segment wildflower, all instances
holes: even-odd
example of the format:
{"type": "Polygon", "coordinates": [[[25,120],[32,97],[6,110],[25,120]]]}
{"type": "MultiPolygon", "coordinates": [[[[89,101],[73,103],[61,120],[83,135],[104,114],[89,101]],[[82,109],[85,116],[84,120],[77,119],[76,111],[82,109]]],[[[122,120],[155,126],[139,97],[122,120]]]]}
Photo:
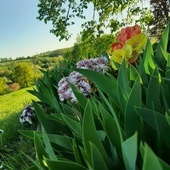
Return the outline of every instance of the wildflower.
{"type": "Polygon", "coordinates": [[[100,58],[94,58],[83,60],[80,61],[76,63],[77,68],[87,69],[95,71],[102,73],[105,73],[108,69],[108,61],[106,60],[102,57],[100,58]]]}
{"type": "Polygon", "coordinates": [[[34,109],[32,105],[28,105],[23,111],[19,119],[19,120],[22,124],[25,123],[33,124],[32,119],[33,115],[33,111],[34,109]]]}
{"type": "MultiPolygon", "coordinates": [[[[81,74],[75,71],[73,71],[68,77],[64,77],[59,81],[58,86],[58,93],[60,101],[69,100],[72,102],[76,102],[77,100],[71,88],[68,83],[69,82],[76,86],[85,96],[89,96],[91,92],[91,88],[90,81],[81,74]]],[[[99,58],[94,58],[83,60],[80,61],[76,63],[77,68],[87,69],[99,72],[103,74],[108,70],[108,60],[107,60],[103,57],[99,58]]]]}
{"type": "Polygon", "coordinates": [[[88,80],[81,74],[75,71],[73,71],[73,73],[72,71],[68,77],[65,77],[63,78],[59,81],[58,86],[58,93],[60,101],[64,101],[65,99],[69,100],[74,103],[74,102],[78,101],[77,100],[71,88],[68,83],[68,81],[74,85],[78,88],[79,88],[82,93],[86,96],[90,95],[91,87],[88,80]]]}

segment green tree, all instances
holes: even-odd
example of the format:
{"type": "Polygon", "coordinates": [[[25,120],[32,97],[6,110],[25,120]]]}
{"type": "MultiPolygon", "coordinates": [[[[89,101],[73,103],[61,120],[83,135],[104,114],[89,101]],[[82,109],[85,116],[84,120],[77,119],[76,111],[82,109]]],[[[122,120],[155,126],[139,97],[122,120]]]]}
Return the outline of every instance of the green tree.
{"type": "Polygon", "coordinates": [[[8,78],[4,77],[0,77],[0,95],[7,93],[9,89],[6,83],[6,79],[8,78]]]}
{"type": "Polygon", "coordinates": [[[80,37],[77,38],[77,42],[74,45],[72,53],[73,58],[75,59],[75,58],[80,60],[81,59],[93,57],[101,56],[103,51],[109,52],[111,43],[114,41],[114,36],[110,34],[111,35],[105,34],[104,35],[98,36],[91,38],[93,37],[86,38],[85,40],[80,37]]]}
{"type": "Polygon", "coordinates": [[[73,49],[70,56],[71,56],[72,59],[77,60],[83,58],[82,55],[82,53],[81,44],[75,43],[73,47],[73,49]]]}
{"type": "MultiPolygon", "coordinates": [[[[134,20],[140,20],[136,18],[137,15],[139,19],[144,8],[144,5],[147,0],[79,0],[81,1],[75,0],[66,0],[62,1],[56,0],[40,0],[38,5],[39,9],[39,15],[37,18],[40,20],[44,20],[45,23],[52,22],[53,27],[50,31],[60,38],[60,40],[65,39],[70,39],[71,34],[68,30],[69,27],[77,23],[75,19],[81,19],[85,22],[81,25],[83,28],[82,34],[86,36],[83,37],[88,37],[89,34],[92,35],[98,34],[99,35],[106,33],[105,31],[108,30],[112,33],[116,31],[121,27],[130,24],[134,22],[134,20]],[[92,5],[93,10],[91,10],[91,19],[87,20],[86,16],[86,12],[87,8],[91,8],[92,5]]],[[[142,13],[144,15],[148,15],[149,9],[145,8],[146,12],[142,13]]],[[[144,22],[140,24],[145,24],[144,22]]],[[[145,20],[142,21],[145,22],[145,20]]]]}
{"type": "Polygon", "coordinates": [[[24,62],[22,63],[20,63],[15,66],[13,70],[14,81],[20,84],[20,86],[24,88],[25,87],[31,86],[34,82],[35,77],[34,76],[34,72],[31,64],[24,62]]]}

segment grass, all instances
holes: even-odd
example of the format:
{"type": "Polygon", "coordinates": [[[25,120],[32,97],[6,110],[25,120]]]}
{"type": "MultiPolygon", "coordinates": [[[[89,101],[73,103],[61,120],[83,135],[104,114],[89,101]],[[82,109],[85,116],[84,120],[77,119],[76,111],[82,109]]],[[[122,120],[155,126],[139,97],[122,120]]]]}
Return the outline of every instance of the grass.
{"type": "Polygon", "coordinates": [[[33,89],[33,87],[29,87],[29,88],[22,89],[14,92],[8,93],[10,94],[1,95],[0,98],[0,109],[1,107],[0,112],[0,121],[4,120],[4,119],[8,118],[12,115],[19,112],[26,106],[30,103],[32,99],[37,99],[34,96],[27,92],[27,90],[29,90],[33,89]]]}
{"type": "Polygon", "coordinates": [[[33,87],[29,87],[29,88],[22,89],[5,95],[1,95],[0,98],[0,129],[4,130],[4,134],[0,134],[0,167],[2,163],[6,169],[12,170],[25,169],[29,167],[30,163],[27,159],[22,153],[25,153],[33,157],[32,152],[33,148],[34,150],[33,143],[33,142],[27,138],[25,138],[21,135],[19,134],[18,130],[23,130],[28,128],[26,127],[25,127],[19,122],[19,118],[22,110],[29,104],[30,104],[32,99],[37,100],[36,97],[33,96],[29,93],[26,91],[33,89],[33,87]]]}

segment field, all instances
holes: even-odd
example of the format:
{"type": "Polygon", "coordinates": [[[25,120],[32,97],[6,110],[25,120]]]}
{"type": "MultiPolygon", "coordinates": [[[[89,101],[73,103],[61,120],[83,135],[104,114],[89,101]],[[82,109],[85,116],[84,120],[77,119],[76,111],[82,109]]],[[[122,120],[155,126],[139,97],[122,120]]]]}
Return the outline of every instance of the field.
{"type": "Polygon", "coordinates": [[[0,134],[0,167],[2,163],[4,167],[8,169],[13,169],[13,170],[17,169],[21,169],[21,164],[23,169],[24,168],[28,167],[28,163],[24,159],[22,153],[23,152],[27,154],[31,155],[30,150],[31,152],[31,147],[33,148],[32,142],[27,139],[23,138],[23,136],[19,134],[18,130],[21,130],[26,129],[19,121],[19,117],[21,113],[21,112],[25,107],[26,106],[31,103],[31,100],[37,100],[34,96],[27,92],[27,90],[29,90],[33,89],[33,87],[29,87],[29,88],[22,89],[5,95],[0,96],[0,129],[4,130],[4,134],[0,134]]]}
{"type": "Polygon", "coordinates": [[[29,88],[22,89],[14,92],[8,93],[10,94],[2,95],[0,97],[0,116],[1,114],[0,118],[0,122],[1,121],[7,118],[13,114],[17,113],[23,109],[26,105],[30,103],[32,99],[36,99],[35,97],[28,92],[26,91],[29,90],[33,89],[33,87],[29,87],[29,88]]]}
{"type": "MultiPolygon", "coordinates": [[[[30,103],[32,99],[37,99],[34,96],[27,92],[27,90],[29,90],[33,89],[33,87],[29,87],[29,88],[22,89],[5,95],[0,96],[0,129],[3,129],[5,132],[8,128],[11,129],[9,123],[8,125],[10,119],[13,119],[13,117],[19,118],[18,119],[19,122],[20,111],[21,113],[22,109],[30,103]]],[[[19,123],[18,121],[17,123],[19,123]]]]}

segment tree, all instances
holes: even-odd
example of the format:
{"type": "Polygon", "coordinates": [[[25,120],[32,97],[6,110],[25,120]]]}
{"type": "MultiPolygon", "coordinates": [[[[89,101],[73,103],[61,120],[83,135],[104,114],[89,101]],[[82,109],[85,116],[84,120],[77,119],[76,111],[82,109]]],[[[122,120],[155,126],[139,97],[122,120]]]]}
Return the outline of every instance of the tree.
{"type": "Polygon", "coordinates": [[[7,84],[6,83],[6,78],[4,77],[0,77],[0,95],[7,93],[9,89],[8,88],[7,84]]]}
{"type": "MultiPolygon", "coordinates": [[[[37,18],[44,21],[46,23],[50,21],[52,22],[53,27],[50,31],[60,38],[60,40],[64,39],[68,40],[72,34],[67,30],[70,26],[75,24],[75,19],[81,19],[86,22],[81,25],[83,28],[82,34],[83,34],[85,38],[96,34],[100,35],[105,33],[105,30],[108,30],[112,33],[116,31],[121,27],[132,23],[135,19],[138,21],[140,20],[135,18],[137,17],[140,18],[140,13],[143,11],[142,2],[147,2],[147,0],[90,0],[66,0],[62,1],[56,0],[38,0],[41,2],[38,4],[39,10],[39,15],[37,18]],[[91,20],[87,20],[85,11],[90,7],[93,6],[93,10],[91,10],[91,20]]],[[[144,14],[148,15],[150,9],[146,9],[144,14]]],[[[144,22],[140,24],[145,24],[144,22]]]]}
{"type": "Polygon", "coordinates": [[[33,84],[34,80],[34,72],[32,67],[31,64],[24,62],[26,63],[20,63],[15,66],[13,70],[13,74],[15,82],[18,83],[19,83],[20,86],[24,88],[25,87],[27,87],[33,84]]]}
{"type": "Polygon", "coordinates": [[[10,58],[0,58],[0,62],[5,62],[12,61],[12,60],[11,56],[10,58]]]}
{"type": "Polygon", "coordinates": [[[101,56],[104,51],[109,52],[110,48],[110,46],[114,40],[114,36],[110,34],[111,35],[106,34],[102,34],[104,35],[98,36],[93,37],[93,40],[91,37],[87,38],[84,40],[78,37],[77,41],[74,45],[72,53],[73,58],[81,59],[86,58],[101,56]]]}
{"type": "Polygon", "coordinates": [[[150,35],[158,37],[162,34],[162,32],[167,24],[169,19],[170,14],[169,1],[170,0],[150,0],[151,9],[153,14],[152,20],[150,21],[149,26],[151,27],[149,31],[150,33],[150,35]]]}

